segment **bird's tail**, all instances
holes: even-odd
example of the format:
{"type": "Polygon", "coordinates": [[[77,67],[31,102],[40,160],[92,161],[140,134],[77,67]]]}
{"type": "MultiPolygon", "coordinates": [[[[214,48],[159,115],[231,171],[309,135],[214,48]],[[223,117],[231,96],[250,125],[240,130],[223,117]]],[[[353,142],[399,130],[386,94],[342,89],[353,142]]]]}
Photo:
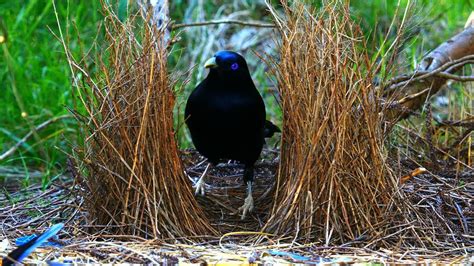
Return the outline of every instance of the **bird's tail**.
{"type": "Polygon", "coordinates": [[[55,235],[64,227],[64,223],[59,223],[52,226],[46,231],[40,235],[35,237],[26,243],[17,248],[7,255],[7,257],[3,258],[1,266],[9,265],[13,265],[16,263],[20,262],[29,255],[32,251],[45,242],[51,237],[55,235]]]}
{"type": "Polygon", "coordinates": [[[281,132],[280,128],[279,128],[270,121],[268,120],[265,121],[264,130],[264,138],[270,138],[276,133],[277,133],[281,132]]]}

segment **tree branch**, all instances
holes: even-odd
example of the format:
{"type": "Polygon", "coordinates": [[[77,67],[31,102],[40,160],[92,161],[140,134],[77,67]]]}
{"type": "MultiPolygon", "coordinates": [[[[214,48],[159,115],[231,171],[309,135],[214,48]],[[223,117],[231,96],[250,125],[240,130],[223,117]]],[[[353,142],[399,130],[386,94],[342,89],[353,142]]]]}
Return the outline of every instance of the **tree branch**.
{"type": "Polygon", "coordinates": [[[407,74],[401,75],[392,79],[385,84],[386,92],[390,92],[391,90],[405,86],[412,82],[413,82],[429,78],[433,76],[436,76],[459,81],[470,81],[472,80],[461,78],[464,76],[460,76],[449,73],[454,69],[458,69],[463,66],[467,64],[474,64],[474,55],[469,55],[453,61],[448,62],[436,69],[431,71],[417,71],[411,74],[407,74]]]}
{"type": "Polygon", "coordinates": [[[248,22],[237,20],[211,20],[213,21],[208,21],[198,22],[188,23],[176,24],[172,25],[172,30],[175,30],[180,28],[191,27],[205,26],[209,25],[228,24],[234,24],[244,26],[258,27],[267,28],[275,28],[276,26],[275,24],[255,21],[248,22]]]}
{"type": "Polygon", "coordinates": [[[403,75],[395,78],[383,85],[384,96],[393,101],[389,102],[395,106],[402,106],[403,108],[394,109],[390,108],[387,109],[386,116],[389,121],[395,122],[408,117],[416,110],[422,107],[429,97],[435,94],[445,85],[448,80],[454,80],[462,82],[474,80],[474,76],[461,76],[453,74],[465,65],[474,63],[474,27],[469,27],[464,30],[439,46],[427,55],[416,69],[415,73],[408,75],[403,75]]]}

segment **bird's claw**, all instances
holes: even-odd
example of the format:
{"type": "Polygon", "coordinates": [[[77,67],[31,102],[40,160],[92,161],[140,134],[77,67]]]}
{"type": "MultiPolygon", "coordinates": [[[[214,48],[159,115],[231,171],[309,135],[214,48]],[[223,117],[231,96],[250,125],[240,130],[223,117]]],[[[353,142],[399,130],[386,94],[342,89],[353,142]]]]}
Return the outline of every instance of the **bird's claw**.
{"type": "Polygon", "coordinates": [[[204,196],[205,194],[205,183],[204,181],[200,179],[195,185],[194,187],[195,189],[195,195],[201,194],[201,196],[204,196]]]}
{"type": "Polygon", "coordinates": [[[249,213],[253,210],[254,206],[254,203],[252,195],[250,194],[245,198],[244,205],[239,208],[239,212],[242,211],[241,220],[245,220],[243,219],[245,218],[247,213],[249,213]]]}

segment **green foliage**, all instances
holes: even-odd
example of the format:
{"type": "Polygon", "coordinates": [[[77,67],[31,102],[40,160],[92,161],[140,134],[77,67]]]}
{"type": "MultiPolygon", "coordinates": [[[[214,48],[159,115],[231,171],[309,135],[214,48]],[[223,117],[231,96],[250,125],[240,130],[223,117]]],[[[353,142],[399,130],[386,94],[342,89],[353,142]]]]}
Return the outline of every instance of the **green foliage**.
{"type": "Polygon", "coordinates": [[[457,0],[459,1],[443,0],[434,1],[426,0],[371,0],[367,1],[351,1],[354,16],[361,19],[361,25],[366,32],[371,32],[376,31],[374,36],[381,36],[386,32],[397,9],[398,4],[400,7],[400,17],[403,13],[404,9],[411,2],[415,7],[407,11],[413,15],[418,28],[413,29],[421,41],[413,45],[419,45],[422,40],[428,43],[428,47],[424,46],[421,48],[426,49],[433,48],[443,41],[450,37],[455,32],[462,28],[471,11],[474,9],[474,2],[467,0],[457,0]]]}
{"type": "MultiPolygon", "coordinates": [[[[7,31],[0,34],[8,36],[5,44],[1,45],[0,58],[0,111],[0,153],[6,151],[36,126],[47,120],[67,113],[65,106],[71,106],[72,101],[71,84],[68,65],[61,45],[55,38],[51,32],[58,32],[52,1],[46,0],[33,0],[29,1],[1,1],[0,6],[0,16],[7,31]]],[[[65,155],[55,147],[66,148],[68,142],[74,142],[76,135],[76,128],[74,120],[70,119],[56,122],[28,139],[15,154],[0,162],[1,165],[22,165],[26,168],[30,167],[39,168],[46,173],[44,183],[49,177],[49,173],[59,170],[56,164],[64,165],[65,155]]],[[[86,2],[82,1],[58,1],[57,7],[62,27],[71,30],[76,26],[81,32],[81,38],[86,43],[91,43],[96,33],[97,24],[101,17],[99,11],[99,1],[86,2]]],[[[71,39],[71,43],[76,49],[80,49],[77,41],[71,39]]]]}
{"type": "MultiPolygon", "coordinates": [[[[62,46],[51,32],[59,33],[51,0],[32,0],[27,1],[1,1],[0,6],[0,17],[5,27],[8,38],[5,44],[0,44],[0,145],[0,153],[4,153],[37,125],[49,119],[68,113],[65,107],[74,105],[69,68],[62,46]]],[[[265,99],[269,119],[280,125],[281,113],[273,94],[275,84],[269,78],[265,66],[254,53],[264,56],[272,51],[273,36],[271,30],[257,29],[232,25],[186,28],[174,34],[182,38],[172,50],[169,65],[180,81],[176,87],[179,92],[177,114],[178,137],[182,147],[190,147],[190,141],[184,128],[182,113],[184,101],[196,84],[205,74],[202,63],[218,49],[233,49],[241,51],[248,59],[254,80],[265,99]]],[[[45,175],[41,182],[46,186],[51,178],[64,170],[66,156],[62,150],[68,151],[77,140],[77,128],[74,119],[66,119],[54,123],[31,137],[11,156],[0,162],[0,166],[16,166],[25,168],[25,185],[29,184],[28,168],[39,168],[45,175]]],[[[423,53],[434,47],[460,29],[474,6],[470,0],[440,0],[436,1],[418,0],[415,32],[405,46],[407,69],[422,57],[423,53]]],[[[271,21],[263,1],[223,1],[219,0],[207,1],[176,0],[171,2],[171,17],[178,23],[226,18],[230,19],[271,21]]],[[[74,37],[76,27],[82,40],[70,39],[70,48],[78,53],[91,47],[96,36],[101,18],[100,1],[64,0],[56,3],[59,18],[63,31],[71,32],[74,37]]],[[[354,18],[360,20],[360,24],[375,48],[387,31],[399,1],[387,1],[372,0],[368,1],[351,1],[354,18]]],[[[120,0],[117,5],[119,18],[126,17],[128,1],[120,0]]],[[[401,6],[407,5],[408,0],[401,0],[401,6]]]]}

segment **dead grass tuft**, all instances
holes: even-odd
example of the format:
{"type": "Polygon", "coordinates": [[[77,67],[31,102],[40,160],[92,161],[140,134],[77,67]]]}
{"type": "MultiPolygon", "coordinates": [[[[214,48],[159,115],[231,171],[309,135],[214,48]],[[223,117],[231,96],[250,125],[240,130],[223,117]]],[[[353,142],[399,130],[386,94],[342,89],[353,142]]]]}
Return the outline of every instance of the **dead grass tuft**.
{"type": "Polygon", "coordinates": [[[271,64],[277,77],[283,112],[283,129],[280,167],[278,173],[274,202],[270,217],[265,227],[266,231],[293,236],[307,241],[322,240],[327,244],[335,244],[373,235],[386,223],[390,204],[398,186],[386,161],[384,150],[383,122],[382,109],[378,102],[379,94],[372,82],[374,69],[366,52],[364,40],[358,26],[350,19],[349,6],[341,1],[330,1],[318,12],[298,2],[291,4],[283,0],[284,18],[273,11],[281,36],[279,47],[279,61],[271,64]]]}
{"type": "Polygon", "coordinates": [[[104,40],[94,61],[95,75],[86,70],[85,62],[89,63],[88,58],[83,61],[75,61],[69,53],[70,64],[76,80],[75,84],[80,101],[78,110],[85,110],[79,117],[84,129],[84,150],[79,153],[87,174],[84,183],[86,188],[84,192],[90,219],[87,223],[94,225],[107,225],[110,230],[117,235],[128,234],[162,239],[189,236],[200,236],[214,233],[203,212],[198,206],[180,160],[173,127],[173,110],[175,103],[175,97],[166,66],[168,53],[162,31],[148,25],[140,15],[132,16],[122,23],[112,9],[104,3],[104,40]],[[78,75],[82,75],[82,82],[77,81],[78,75]]]}

